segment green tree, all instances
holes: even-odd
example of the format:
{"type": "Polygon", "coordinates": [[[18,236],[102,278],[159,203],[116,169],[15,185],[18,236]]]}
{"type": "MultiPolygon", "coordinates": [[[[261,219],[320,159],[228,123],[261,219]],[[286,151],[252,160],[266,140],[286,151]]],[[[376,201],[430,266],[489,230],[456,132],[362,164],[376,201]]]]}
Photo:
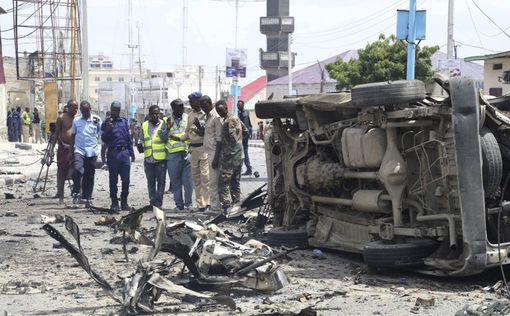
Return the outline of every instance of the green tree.
{"type": "MultiPolygon", "coordinates": [[[[337,90],[349,89],[356,85],[366,83],[390,80],[400,80],[406,78],[407,51],[407,44],[402,41],[398,40],[392,35],[387,38],[381,33],[378,41],[367,44],[366,48],[358,50],[359,58],[355,60],[352,59],[346,62],[340,59],[333,63],[326,65],[330,77],[337,80],[337,90]]],[[[439,46],[435,46],[429,47],[425,46],[422,48],[418,46],[416,50],[416,54],[415,75],[416,79],[428,82],[432,80],[433,71],[430,58],[435,52],[439,50],[439,46]]]]}

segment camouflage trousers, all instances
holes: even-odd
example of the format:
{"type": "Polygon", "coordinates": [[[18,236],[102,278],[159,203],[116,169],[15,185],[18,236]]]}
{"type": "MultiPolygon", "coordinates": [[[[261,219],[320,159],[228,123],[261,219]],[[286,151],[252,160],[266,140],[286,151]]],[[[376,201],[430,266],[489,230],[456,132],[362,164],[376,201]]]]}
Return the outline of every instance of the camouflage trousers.
{"type": "Polygon", "coordinates": [[[241,192],[240,183],[241,179],[241,175],[242,161],[236,165],[238,166],[233,166],[223,167],[220,169],[219,194],[220,202],[223,209],[227,208],[236,203],[240,201],[241,192]]]}

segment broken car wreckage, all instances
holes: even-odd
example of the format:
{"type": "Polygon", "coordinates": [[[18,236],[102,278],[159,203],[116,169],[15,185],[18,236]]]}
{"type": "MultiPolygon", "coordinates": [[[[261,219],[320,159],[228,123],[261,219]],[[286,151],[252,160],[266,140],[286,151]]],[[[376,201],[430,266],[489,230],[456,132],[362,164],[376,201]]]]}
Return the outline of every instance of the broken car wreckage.
{"type": "Polygon", "coordinates": [[[248,240],[244,245],[231,241],[215,224],[201,225],[194,222],[180,221],[167,226],[164,212],[156,207],[146,207],[141,209],[132,211],[115,222],[111,227],[123,233],[124,251],[126,258],[125,244],[127,236],[143,245],[152,247],[147,259],[139,261],[135,271],[131,276],[123,278],[123,286],[116,289],[97,271],[92,268],[80,242],[80,229],[71,217],[65,215],[65,228],[75,239],[77,246],[68,241],[61,233],[50,224],[46,224],[42,227],[50,236],[59,242],[75,259],[78,263],[105,292],[124,307],[126,312],[131,313],[154,312],[154,304],[165,290],[170,294],[207,299],[235,310],[236,304],[229,295],[209,295],[190,289],[192,283],[196,287],[210,289],[235,286],[264,291],[275,291],[288,284],[288,279],[275,260],[284,256],[297,248],[275,253],[272,248],[256,240],[248,240]],[[142,232],[140,225],[144,213],[153,210],[157,223],[152,239],[142,232]],[[170,271],[177,263],[183,263],[190,273],[186,278],[182,273],[172,276],[170,271]],[[160,252],[172,254],[175,259],[160,256],[157,261],[156,257],[160,252]]]}
{"type": "Polygon", "coordinates": [[[501,110],[509,104],[507,98],[487,99],[481,94],[473,80],[465,78],[445,79],[436,76],[435,80],[444,90],[444,97],[427,97],[424,83],[418,80],[375,83],[359,85],[347,92],[312,95],[278,101],[260,101],[255,108],[257,116],[263,119],[273,119],[271,130],[266,133],[265,140],[269,201],[273,215],[273,224],[284,229],[306,227],[310,245],[361,253],[368,265],[378,267],[408,267],[428,274],[461,276],[477,274],[489,267],[510,263],[510,196],[508,186],[510,175],[510,118],[501,110]]]}

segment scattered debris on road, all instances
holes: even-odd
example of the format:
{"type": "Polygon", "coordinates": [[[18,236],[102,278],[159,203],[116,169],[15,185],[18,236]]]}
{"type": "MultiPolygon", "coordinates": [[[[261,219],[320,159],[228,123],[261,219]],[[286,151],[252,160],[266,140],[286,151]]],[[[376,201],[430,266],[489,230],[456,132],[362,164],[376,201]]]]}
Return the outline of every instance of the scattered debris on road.
{"type": "MultiPolygon", "coordinates": [[[[164,212],[157,208],[147,207],[130,212],[114,223],[112,217],[102,217],[98,222],[109,222],[112,228],[123,233],[121,243],[127,260],[127,241],[136,241],[141,245],[150,246],[151,250],[147,258],[138,262],[134,273],[123,279],[123,288],[115,288],[97,271],[91,267],[80,243],[80,228],[70,216],[65,216],[65,228],[75,239],[77,246],[72,244],[50,224],[44,224],[43,229],[56,240],[75,258],[78,263],[107,294],[124,307],[128,313],[154,313],[154,306],[163,292],[179,296],[189,296],[206,300],[235,309],[236,305],[231,297],[213,293],[222,291],[226,288],[238,287],[270,292],[278,290],[290,283],[287,276],[276,261],[298,248],[277,253],[269,246],[257,240],[249,240],[243,244],[234,242],[215,224],[202,225],[196,222],[183,220],[167,225],[164,212]],[[157,223],[156,228],[146,235],[140,225],[143,214],[152,208],[157,223]],[[179,263],[183,265],[179,273],[175,268],[179,263]],[[165,254],[171,254],[170,258],[164,258],[165,254]],[[211,292],[203,292],[204,288],[211,292]],[[186,267],[188,272],[184,273],[186,267]]],[[[106,255],[113,254],[114,248],[101,248],[101,254],[106,255]]],[[[128,253],[138,252],[138,247],[132,247],[128,253]]]]}

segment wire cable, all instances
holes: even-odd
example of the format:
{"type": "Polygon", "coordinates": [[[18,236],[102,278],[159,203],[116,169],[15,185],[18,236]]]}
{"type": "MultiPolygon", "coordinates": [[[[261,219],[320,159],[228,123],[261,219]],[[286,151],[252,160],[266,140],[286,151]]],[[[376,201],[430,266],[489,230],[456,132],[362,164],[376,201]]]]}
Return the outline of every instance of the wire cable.
{"type": "Polygon", "coordinates": [[[510,38],[510,35],[502,28],[491,18],[481,9],[475,1],[476,0],[472,0],[473,3],[483,15],[493,23],[497,28],[501,30],[503,34],[510,38]]]}
{"type": "Polygon", "coordinates": [[[388,13],[393,11],[397,7],[403,5],[408,0],[399,1],[394,3],[388,7],[384,10],[380,10],[374,13],[367,16],[361,18],[356,22],[348,24],[343,24],[329,29],[309,32],[301,33],[296,33],[296,37],[303,37],[312,36],[314,37],[323,35],[327,35],[350,30],[354,29],[359,26],[365,24],[369,21],[369,22],[375,18],[382,16],[388,13]]]}
{"type": "Polygon", "coordinates": [[[484,46],[480,37],[479,32],[477,28],[474,20],[472,14],[470,6],[468,0],[465,0],[466,5],[468,9],[469,14],[471,21],[472,24],[478,39],[479,43],[481,47],[485,47],[484,46]]]}

